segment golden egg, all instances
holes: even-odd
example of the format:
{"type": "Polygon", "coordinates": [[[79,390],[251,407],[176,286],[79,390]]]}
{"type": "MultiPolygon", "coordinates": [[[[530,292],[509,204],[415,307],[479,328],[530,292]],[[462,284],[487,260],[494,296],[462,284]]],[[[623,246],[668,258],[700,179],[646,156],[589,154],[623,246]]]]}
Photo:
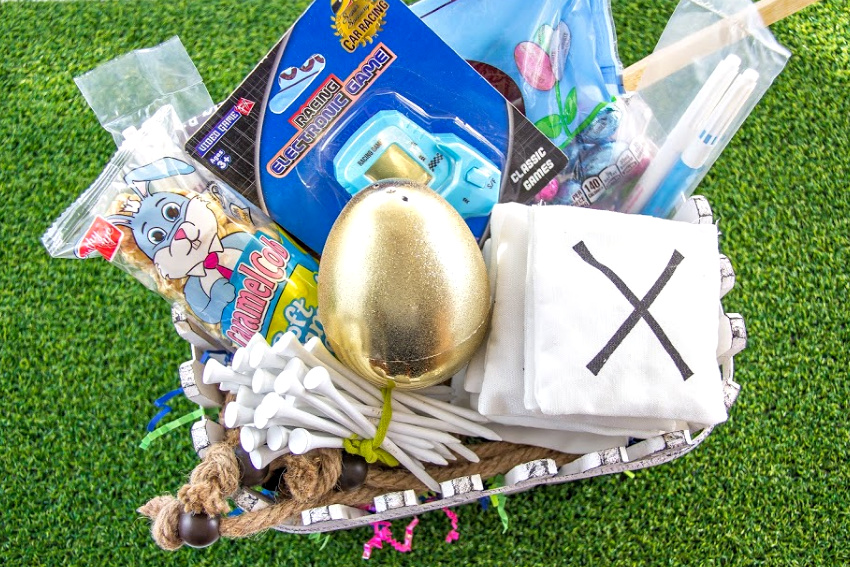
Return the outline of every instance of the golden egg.
{"type": "Polygon", "coordinates": [[[444,381],[466,364],[483,339],[488,327],[491,303],[486,267],[475,239],[460,215],[438,194],[424,185],[407,181],[392,180],[379,182],[358,193],[345,207],[331,230],[320,262],[318,291],[319,315],[329,344],[339,359],[360,376],[379,386],[394,382],[397,387],[407,389],[423,388],[444,381]]]}

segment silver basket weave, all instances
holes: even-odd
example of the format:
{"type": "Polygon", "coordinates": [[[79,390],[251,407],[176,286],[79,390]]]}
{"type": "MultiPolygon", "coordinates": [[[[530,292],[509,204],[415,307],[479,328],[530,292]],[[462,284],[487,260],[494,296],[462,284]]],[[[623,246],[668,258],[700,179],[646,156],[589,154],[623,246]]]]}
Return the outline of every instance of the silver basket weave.
{"type": "MultiPolygon", "coordinates": [[[[412,490],[385,494],[374,498],[376,513],[358,510],[354,516],[342,514],[339,506],[333,505],[304,511],[300,517],[274,527],[278,531],[293,533],[317,533],[368,526],[372,523],[419,515],[429,511],[470,503],[491,495],[520,493],[542,485],[560,484],[598,476],[638,470],[666,463],[687,454],[701,444],[714,429],[710,427],[698,432],[684,430],[667,433],[629,445],[586,454],[558,468],[553,460],[547,459],[517,465],[505,475],[506,485],[486,490],[479,475],[458,478],[440,484],[443,497],[420,504],[412,490]]],[[[224,401],[222,394],[213,386],[204,385],[200,378],[202,369],[200,357],[204,350],[215,349],[215,342],[197,327],[192,326],[185,313],[175,310],[172,315],[178,333],[192,344],[193,359],[180,366],[181,387],[189,399],[204,407],[219,407],[224,401]]],[[[725,404],[728,411],[735,402],[741,387],[733,380],[734,370],[733,357],[746,347],[747,337],[743,317],[736,313],[726,313],[720,322],[717,358],[721,371],[725,404]]],[[[191,432],[194,449],[201,459],[208,447],[224,438],[225,427],[205,417],[193,425],[191,432]]],[[[704,197],[695,196],[677,213],[676,220],[704,224],[715,222],[710,207],[704,197]]],[[[242,486],[233,498],[236,505],[247,513],[273,505],[274,501],[260,492],[242,486]]],[[[735,285],[735,275],[728,257],[721,255],[721,298],[735,285]]]]}

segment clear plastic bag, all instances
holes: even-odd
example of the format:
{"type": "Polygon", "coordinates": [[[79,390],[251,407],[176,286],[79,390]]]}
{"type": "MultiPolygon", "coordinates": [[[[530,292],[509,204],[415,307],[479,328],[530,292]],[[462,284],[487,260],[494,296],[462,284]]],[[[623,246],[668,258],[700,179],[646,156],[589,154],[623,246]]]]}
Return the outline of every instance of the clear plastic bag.
{"type": "Polygon", "coordinates": [[[155,47],[133,51],[110,61],[76,78],[75,82],[96,115],[102,126],[113,135],[117,146],[125,139],[123,132],[129,128],[138,128],[160,108],[166,105],[171,105],[182,123],[205,112],[213,106],[212,100],[196,68],[179,39],[176,36],[155,47]]]}
{"type": "Polygon", "coordinates": [[[617,210],[669,218],[688,198],[754,107],[784,67],[790,55],[765,26],[755,6],[747,0],[682,0],[672,16],[654,52],[646,61],[646,67],[637,92],[652,112],[652,119],[646,129],[647,138],[659,149],[636,183],[618,188],[614,197],[617,210]]]}
{"type": "Polygon", "coordinates": [[[66,210],[41,239],[51,256],[82,259],[99,255],[114,263],[170,302],[181,306],[202,322],[206,330],[227,345],[243,346],[258,332],[270,342],[290,330],[303,340],[325,336],[317,317],[317,262],[268,218],[233,213],[233,203],[221,199],[221,182],[197,166],[175,141],[186,136],[174,110],[166,105],[126,139],[97,180],[66,210]]]}

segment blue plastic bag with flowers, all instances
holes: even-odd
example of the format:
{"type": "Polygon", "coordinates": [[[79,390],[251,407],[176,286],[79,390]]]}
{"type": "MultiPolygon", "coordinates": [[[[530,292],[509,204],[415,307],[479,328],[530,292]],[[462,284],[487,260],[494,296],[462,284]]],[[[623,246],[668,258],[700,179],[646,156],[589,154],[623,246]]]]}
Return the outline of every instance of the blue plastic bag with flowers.
{"type": "Polygon", "coordinates": [[[609,0],[547,0],[540,2],[521,0],[422,0],[412,6],[414,12],[445,41],[491,82],[545,134],[564,150],[622,90],[622,66],[617,55],[609,0]]]}
{"type": "Polygon", "coordinates": [[[652,150],[636,132],[634,116],[640,116],[624,93],[622,82],[622,65],[617,54],[615,35],[609,0],[546,0],[531,2],[524,0],[423,0],[411,6],[415,13],[521,111],[568,156],[571,165],[537,195],[537,202],[616,208],[606,197],[616,193],[614,189],[640,172],[652,150]]]}

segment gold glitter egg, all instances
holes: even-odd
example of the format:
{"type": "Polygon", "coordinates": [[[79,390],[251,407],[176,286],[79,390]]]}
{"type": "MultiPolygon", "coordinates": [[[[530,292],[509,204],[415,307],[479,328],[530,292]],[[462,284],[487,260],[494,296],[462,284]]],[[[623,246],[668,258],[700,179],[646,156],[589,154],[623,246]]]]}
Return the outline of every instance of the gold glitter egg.
{"type": "Polygon", "coordinates": [[[330,232],[320,263],[318,292],[319,316],[329,344],[340,361],[366,380],[383,387],[392,382],[400,389],[418,389],[439,383],[449,378],[467,363],[484,338],[489,322],[491,302],[487,273],[482,254],[468,226],[449,203],[428,187],[411,181],[389,180],[376,183],[360,192],[346,205],[330,232]]]}

